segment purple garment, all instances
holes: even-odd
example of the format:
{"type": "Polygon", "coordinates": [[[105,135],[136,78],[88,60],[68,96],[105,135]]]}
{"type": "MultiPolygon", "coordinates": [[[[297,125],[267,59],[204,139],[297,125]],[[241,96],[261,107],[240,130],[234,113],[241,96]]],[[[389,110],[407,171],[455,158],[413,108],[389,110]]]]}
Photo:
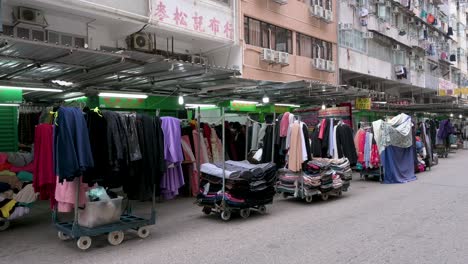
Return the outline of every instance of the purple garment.
{"type": "Polygon", "coordinates": [[[181,128],[179,119],[170,117],[162,117],[162,128],[164,135],[164,155],[167,165],[167,169],[160,182],[161,192],[165,199],[172,199],[179,194],[177,190],[185,184],[181,163],[184,159],[182,150],[181,137],[181,128]]]}
{"type": "Polygon", "coordinates": [[[403,148],[392,146],[387,146],[381,155],[381,161],[384,169],[383,182],[387,184],[398,183],[405,183],[413,181],[417,179],[415,173],[415,166],[413,160],[413,147],[403,148]]]}
{"type": "Polygon", "coordinates": [[[334,120],[332,117],[330,120],[329,138],[328,155],[331,157],[333,157],[334,151],[334,120]]]}
{"type": "Polygon", "coordinates": [[[451,134],[453,134],[453,127],[449,120],[444,120],[440,122],[439,126],[439,130],[437,136],[441,139],[446,139],[451,134]]]}

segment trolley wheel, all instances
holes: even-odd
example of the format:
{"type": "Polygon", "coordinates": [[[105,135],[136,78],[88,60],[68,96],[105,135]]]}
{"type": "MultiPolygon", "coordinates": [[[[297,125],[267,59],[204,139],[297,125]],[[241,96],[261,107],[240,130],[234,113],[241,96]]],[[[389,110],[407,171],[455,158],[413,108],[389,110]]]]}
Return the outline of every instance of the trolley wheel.
{"type": "Polygon", "coordinates": [[[113,231],[108,234],[108,240],[109,244],[116,246],[117,245],[121,244],[124,238],[124,234],[123,231],[113,231]]]}
{"type": "Polygon", "coordinates": [[[267,209],[265,205],[260,205],[258,208],[258,212],[261,214],[266,214],[267,209]]]}
{"type": "Polygon", "coordinates": [[[342,193],[341,189],[337,194],[338,197],[341,197],[343,193],[342,193]]]}
{"type": "Polygon", "coordinates": [[[223,210],[225,211],[222,211],[220,215],[221,219],[225,221],[229,221],[231,217],[231,211],[227,210],[223,210]]]}
{"type": "Polygon", "coordinates": [[[58,235],[57,233],[59,239],[63,241],[65,241],[71,238],[69,237],[71,236],[69,236],[61,231],[58,231],[58,235]]]}
{"type": "Polygon", "coordinates": [[[3,231],[9,228],[10,224],[10,221],[5,219],[4,220],[0,220],[0,231],[3,231]]]}
{"type": "Polygon", "coordinates": [[[248,218],[249,217],[251,212],[250,209],[251,208],[244,208],[246,209],[241,209],[240,212],[240,216],[245,219],[246,218],[248,218]]]}
{"type": "Polygon", "coordinates": [[[305,200],[307,203],[312,203],[313,199],[313,196],[307,196],[306,195],[305,200]]]}
{"type": "Polygon", "coordinates": [[[86,250],[89,249],[92,243],[92,241],[91,237],[87,236],[81,236],[77,241],[77,247],[82,250],[86,250]]]}
{"type": "Polygon", "coordinates": [[[324,201],[328,200],[329,196],[328,194],[321,194],[321,200],[324,201]]]}
{"type": "Polygon", "coordinates": [[[288,198],[289,195],[287,194],[289,193],[283,192],[282,195],[283,198],[288,198]]]}
{"type": "Polygon", "coordinates": [[[149,236],[150,232],[149,228],[147,226],[143,226],[143,227],[138,228],[137,233],[140,238],[147,238],[149,236]]]}
{"type": "Polygon", "coordinates": [[[212,211],[213,210],[209,207],[203,207],[202,212],[207,215],[210,215],[212,211]]]}

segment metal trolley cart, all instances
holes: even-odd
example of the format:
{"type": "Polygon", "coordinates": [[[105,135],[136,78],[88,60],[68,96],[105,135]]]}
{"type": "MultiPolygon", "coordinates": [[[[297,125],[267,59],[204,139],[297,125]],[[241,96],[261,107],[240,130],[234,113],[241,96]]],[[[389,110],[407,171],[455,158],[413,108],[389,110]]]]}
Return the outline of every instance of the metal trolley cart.
{"type": "Polygon", "coordinates": [[[85,250],[89,249],[92,243],[92,237],[106,234],[108,242],[112,245],[119,245],[124,240],[124,231],[129,230],[135,230],[140,238],[145,238],[149,236],[150,232],[148,226],[154,225],[156,221],[155,198],[155,187],[153,190],[151,214],[149,219],[136,216],[132,214],[130,206],[125,211],[125,213],[121,215],[119,220],[113,223],[102,225],[96,227],[90,228],[80,226],[78,222],[79,212],[78,204],[79,202],[79,187],[78,185],[74,210],[74,221],[60,221],[58,218],[57,206],[56,205],[52,215],[53,221],[58,231],[58,238],[63,241],[75,238],[78,249],[85,250]]]}

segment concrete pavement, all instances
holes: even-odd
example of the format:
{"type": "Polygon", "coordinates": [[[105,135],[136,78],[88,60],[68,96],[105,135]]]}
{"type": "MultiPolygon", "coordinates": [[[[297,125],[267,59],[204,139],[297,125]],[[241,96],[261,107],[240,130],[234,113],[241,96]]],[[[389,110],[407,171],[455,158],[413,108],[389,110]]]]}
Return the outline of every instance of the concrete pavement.
{"type": "Polygon", "coordinates": [[[249,219],[235,218],[227,223],[220,220],[218,216],[205,216],[199,207],[193,205],[193,199],[179,199],[158,204],[158,223],[151,229],[152,235],[146,239],[140,239],[132,232],[127,232],[124,242],[118,246],[110,246],[104,237],[94,238],[92,247],[86,252],[79,251],[73,241],[63,242],[58,240],[50,219],[47,203],[42,203],[34,209],[31,216],[13,223],[10,230],[0,233],[0,263],[68,263],[164,263],[254,263],[258,264],[267,263],[345,263],[349,264],[376,263],[451,263],[468,263],[468,181],[468,151],[459,150],[447,159],[440,159],[440,164],[428,172],[417,174],[418,180],[412,183],[396,185],[385,185],[370,181],[361,181],[356,174],[350,189],[343,197],[310,204],[292,199],[277,198],[266,215],[252,214],[249,219]]]}

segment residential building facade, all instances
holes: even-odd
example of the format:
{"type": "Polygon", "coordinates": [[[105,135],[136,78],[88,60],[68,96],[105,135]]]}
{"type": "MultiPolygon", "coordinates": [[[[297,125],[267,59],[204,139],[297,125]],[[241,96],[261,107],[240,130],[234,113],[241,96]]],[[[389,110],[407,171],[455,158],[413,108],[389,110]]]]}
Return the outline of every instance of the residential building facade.
{"type": "Polygon", "coordinates": [[[322,83],[337,84],[337,44],[336,1],[332,0],[240,0],[240,19],[241,23],[240,44],[242,48],[242,77],[250,79],[280,81],[285,82],[299,80],[308,80],[322,83]]]}

